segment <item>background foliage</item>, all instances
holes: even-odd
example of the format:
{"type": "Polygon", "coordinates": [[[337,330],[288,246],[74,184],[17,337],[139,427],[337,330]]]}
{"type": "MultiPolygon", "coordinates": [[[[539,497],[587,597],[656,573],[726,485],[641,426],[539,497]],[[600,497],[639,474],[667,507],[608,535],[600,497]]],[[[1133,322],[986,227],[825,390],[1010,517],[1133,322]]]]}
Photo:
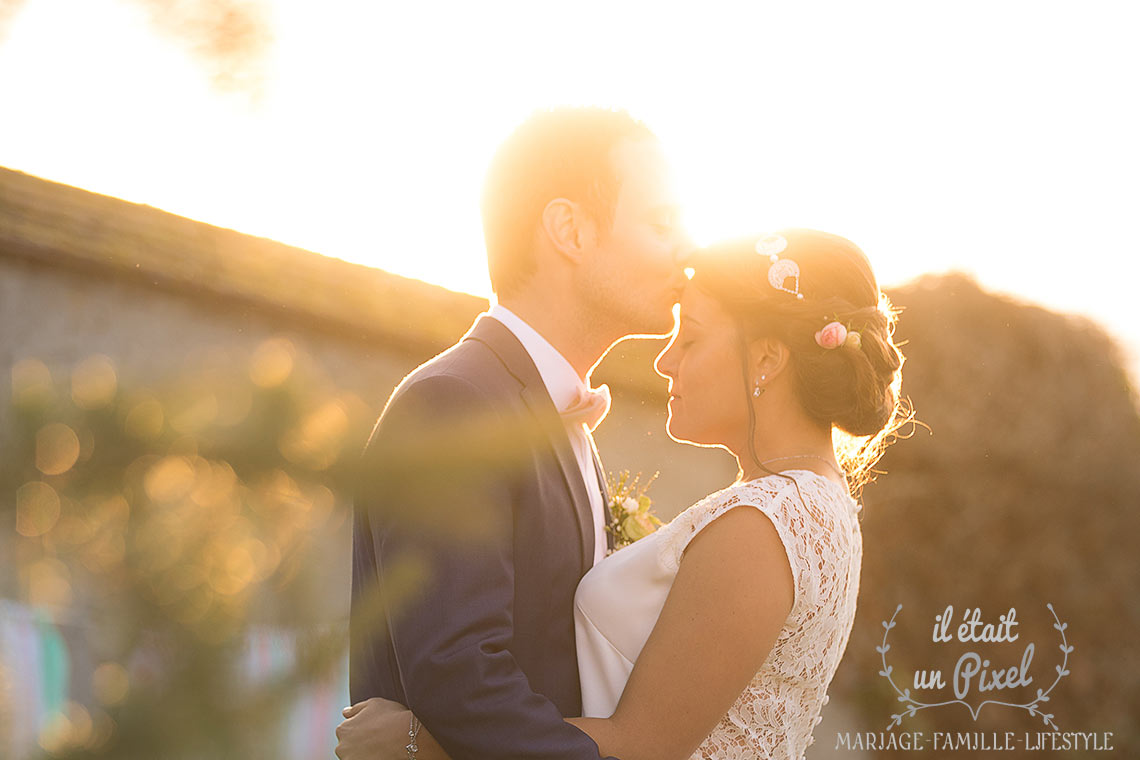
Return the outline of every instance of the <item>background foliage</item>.
{"type": "MultiPolygon", "coordinates": [[[[83,643],[70,649],[92,659],[72,663],[73,692],[91,695],[88,705],[72,701],[40,735],[41,748],[53,757],[179,758],[274,757],[285,711],[301,689],[339,665],[345,649],[345,628],[328,624],[328,590],[318,583],[332,532],[348,517],[343,482],[369,430],[373,413],[358,398],[331,387],[287,339],[264,342],[250,357],[230,355],[208,368],[178,376],[160,387],[146,387],[119,376],[107,356],[92,355],[64,378],[53,378],[38,360],[23,360],[14,367],[11,419],[17,444],[5,461],[5,520],[16,528],[9,547],[19,567],[18,588],[7,591],[62,623],[75,622],[83,643]],[[304,632],[296,661],[271,677],[252,679],[242,672],[244,637],[256,626],[272,624],[304,632]]],[[[16,701],[25,695],[0,693],[0,726],[16,701]]]]}
{"type": "MultiPolygon", "coordinates": [[[[899,670],[940,667],[949,676],[959,655],[972,649],[1000,668],[1019,664],[1026,643],[1035,642],[1032,688],[974,695],[970,702],[1029,695],[1053,682],[1061,643],[1045,604],[1052,602],[1075,649],[1068,660],[1071,674],[1060,681],[1045,706],[1062,731],[1114,731],[1117,750],[1140,747],[1140,656],[1135,639],[1140,628],[1140,557],[1133,546],[1140,529],[1140,421],[1136,400],[1117,347],[1094,323],[985,293],[965,276],[927,277],[890,294],[903,309],[896,336],[905,342],[904,390],[928,428],[890,448],[879,466],[888,473],[864,491],[864,563],[858,620],[832,691],[858,705],[862,730],[883,730],[903,705],[878,673],[883,622],[902,604],[887,660],[899,670]],[[953,605],[955,628],[966,609],[979,607],[988,623],[1015,606],[1022,635],[1018,642],[967,646],[932,643],[932,624],[947,605],[953,605]]],[[[901,729],[933,731],[1039,731],[1047,726],[1026,711],[987,706],[975,722],[963,706],[947,706],[904,719],[901,729]]]]}
{"type": "MultiPolygon", "coordinates": [[[[344,661],[346,634],[328,600],[347,596],[319,573],[330,550],[339,551],[350,514],[346,481],[378,411],[335,385],[314,361],[282,337],[247,355],[221,352],[216,360],[157,385],[124,376],[107,356],[93,355],[55,378],[37,359],[23,359],[13,368],[9,439],[16,442],[3,459],[3,518],[11,527],[1,547],[19,570],[0,591],[74,627],[85,656],[70,663],[75,695],[39,737],[48,757],[183,758],[274,757],[284,740],[278,729],[292,699],[344,661]],[[249,632],[269,624],[303,632],[297,658],[266,678],[243,671],[243,647],[249,632]]],[[[986,294],[965,276],[928,277],[890,294],[903,311],[897,330],[907,356],[903,388],[925,428],[889,449],[879,467],[887,472],[864,490],[864,567],[856,626],[831,691],[833,702],[854,710],[852,731],[884,731],[902,704],[879,673],[883,622],[902,604],[888,657],[905,686],[916,669],[942,668],[948,675],[965,647],[931,642],[933,617],[952,604],[956,621],[967,608],[979,607],[987,622],[1016,607],[1021,640],[973,647],[1000,668],[1017,664],[1026,643],[1034,642],[1034,687],[1044,686],[1061,653],[1045,603],[1053,603],[1075,650],[1046,707],[1063,731],[1113,731],[1117,750],[1140,746],[1137,633],[1140,628],[1140,560],[1134,546],[1140,513],[1140,414],[1116,347],[1090,322],[986,294]]],[[[974,720],[964,708],[948,706],[906,717],[900,729],[930,731],[1039,731],[1042,719],[1023,710],[988,707],[974,720]]],[[[0,670],[0,732],[12,718],[15,694],[0,670]]],[[[816,751],[834,744],[834,737],[816,736],[816,751]]],[[[622,463],[622,452],[606,452],[610,463],[622,463]]]]}

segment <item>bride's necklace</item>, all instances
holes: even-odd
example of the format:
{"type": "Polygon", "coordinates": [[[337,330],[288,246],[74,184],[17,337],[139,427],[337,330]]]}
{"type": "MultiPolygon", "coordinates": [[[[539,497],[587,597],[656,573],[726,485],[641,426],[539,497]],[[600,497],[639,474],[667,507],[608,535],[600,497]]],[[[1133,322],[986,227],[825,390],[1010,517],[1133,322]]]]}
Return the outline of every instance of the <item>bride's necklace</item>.
{"type": "Polygon", "coordinates": [[[797,459],[815,459],[821,462],[837,474],[840,478],[845,478],[846,474],[844,473],[829,461],[822,457],[814,455],[793,455],[789,456],[779,457],[763,461],[759,464],[766,467],[769,463],[797,459]]]}

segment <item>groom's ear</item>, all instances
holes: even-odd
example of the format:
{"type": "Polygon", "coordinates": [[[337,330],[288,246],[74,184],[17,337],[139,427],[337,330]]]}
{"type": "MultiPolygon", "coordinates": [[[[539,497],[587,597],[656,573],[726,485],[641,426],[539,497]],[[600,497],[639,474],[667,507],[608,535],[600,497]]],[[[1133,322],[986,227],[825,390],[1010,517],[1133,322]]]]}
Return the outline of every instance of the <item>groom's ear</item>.
{"type": "Polygon", "coordinates": [[[542,230],[554,250],[575,262],[581,261],[585,244],[592,232],[592,220],[578,204],[568,199],[558,198],[549,202],[543,210],[541,221],[542,230]]]}

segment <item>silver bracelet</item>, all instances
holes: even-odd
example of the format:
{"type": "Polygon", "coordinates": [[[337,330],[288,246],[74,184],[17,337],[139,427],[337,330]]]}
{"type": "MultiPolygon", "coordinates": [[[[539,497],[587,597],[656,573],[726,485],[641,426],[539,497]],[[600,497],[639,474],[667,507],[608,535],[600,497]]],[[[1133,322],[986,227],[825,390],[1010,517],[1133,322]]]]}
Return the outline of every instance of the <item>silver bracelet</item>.
{"type": "Polygon", "coordinates": [[[418,750],[417,737],[421,724],[414,714],[412,714],[408,734],[410,741],[405,747],[408,760],[416,760],[418,750]]]}

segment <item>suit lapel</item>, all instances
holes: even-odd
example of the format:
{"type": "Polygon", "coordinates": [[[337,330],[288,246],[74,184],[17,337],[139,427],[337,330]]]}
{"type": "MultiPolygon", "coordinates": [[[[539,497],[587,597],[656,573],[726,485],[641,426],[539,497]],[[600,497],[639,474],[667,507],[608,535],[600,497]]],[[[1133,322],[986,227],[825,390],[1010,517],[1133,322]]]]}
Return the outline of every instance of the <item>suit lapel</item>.
{"type": "Polygon", "coordinates": [[[606,543],[608,551],[612,552],[614,548],[614,537],[609,525],[611,519],[610,504],[612,498],[603,466],[593,436],[589,435],[589,440],[593,464],[603,501],[603,521],[605,528],[606,543]]]}
{"type": "Polygon", "coordinates": [[[566,429],[533,361],[522,345],[510,330],[492,317],[481,316],[463,339],[479,340],[491,348],[521,385],[520,395],[551,445],[574,509],[580,539],[583,570],[592,566],[594,553],[593,520],[588,494],[566,429]]]}
{"type": "Polygon", "coordinates": [[[597,452],[597,447],[594,443],[594,437],[592,434],[589,438],[589,448],[594,456],[594,471],[597,475],[597,488],[602,491],[602,522],[605,526],[605,549],[613,552],[613,533],[610,529],[610,521],[612,517],[610,513],[610,502],[613,498],[610,492],[610,484],[605,479],[605,469],[602,465],[602,459],[597,452]]]}
{"type": "Polygon", "coordinates": [[[532,385],[523,389],[522,397],[543,426],[552,445],[575,510],[581,543],[583,568],[589,568],[593,563],[594,546],[592,513],[585,484],[565,427],[543,386],[536,390],[532,385]]]}

